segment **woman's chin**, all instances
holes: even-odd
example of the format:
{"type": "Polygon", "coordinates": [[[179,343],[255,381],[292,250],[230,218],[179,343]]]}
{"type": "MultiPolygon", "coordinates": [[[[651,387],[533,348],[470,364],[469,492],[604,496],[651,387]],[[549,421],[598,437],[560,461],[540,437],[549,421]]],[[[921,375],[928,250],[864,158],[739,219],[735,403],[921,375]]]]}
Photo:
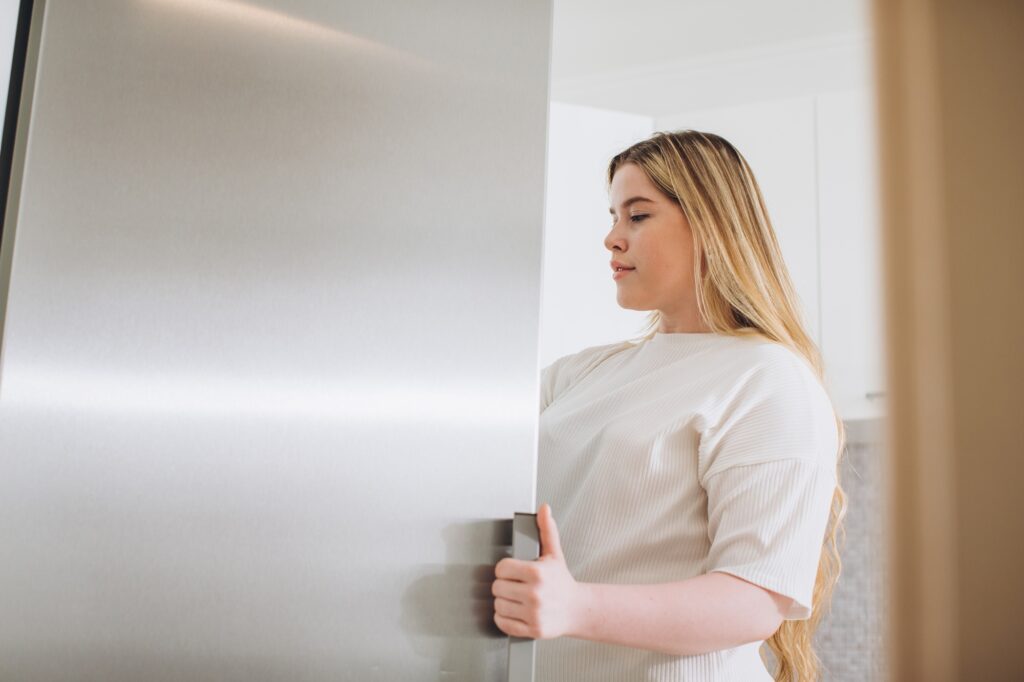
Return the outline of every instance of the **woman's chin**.
{"type": "Polygon", "coordinates": [[[645,306],[642,302],[638,301],[633,297],[624,294],[620,291],[617,297],[617,302],[620,307],[624,309],[641,311],[650,310],[650,306],[645,306]]]}

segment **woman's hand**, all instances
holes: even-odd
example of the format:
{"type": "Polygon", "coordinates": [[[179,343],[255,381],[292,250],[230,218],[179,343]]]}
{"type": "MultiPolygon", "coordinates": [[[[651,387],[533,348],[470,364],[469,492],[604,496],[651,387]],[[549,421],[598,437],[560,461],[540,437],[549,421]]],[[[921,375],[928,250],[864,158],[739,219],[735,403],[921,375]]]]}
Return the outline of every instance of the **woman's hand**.
{"type": "Polygon", "coordinates": [[[535,562],[506,558],[497,563],[492,591],[495,598],[495,622],[502,631],[512,636],[536,639],[549,639],[572,634],[578,629],[580,619],[585,611],[585,592],[582,586],[574,580],[567,567],[561,547],[557,528],[549,504],[543,504],[538,512],[537,520],[540,533],[541,555],[535,562]]]}

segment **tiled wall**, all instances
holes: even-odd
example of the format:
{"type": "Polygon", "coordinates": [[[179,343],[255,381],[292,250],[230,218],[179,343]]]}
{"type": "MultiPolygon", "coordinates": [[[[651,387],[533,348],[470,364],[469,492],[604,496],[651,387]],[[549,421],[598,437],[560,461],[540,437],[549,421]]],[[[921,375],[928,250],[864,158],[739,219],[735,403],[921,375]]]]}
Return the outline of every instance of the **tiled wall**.
{"type": "MultiPolygon", "coordinates": [[[[884,643],[885,635],[885,536],[886,502],[883,484],[885,475],[884,422],[880,419],[847,421],[847,448],[840,467],[840,483],[846,492],[848,508],[844,521],[845,543],[840,535],[843,568],[833,595],[831,611],[824,616],[815,637],[816,650],[822,662],[822,682],[887,682],[884,643]]],[[[765,654],[772,660],[771,651],[764,647],[765,654]]]]}
{"type": "Polygon", "coordinates": [[[816,647],[823,664],[823,682],[884,682],[886,666],[884,647],[885,622],[883,611],[885,603],[886,523],[884,427],[882,419],[847,421],[847,449],[840,467],[840,483],[848,495],[848,508],[844,523],[846,530],[845,545],[841,547],[843,568],[833,596],[831,613],[826,615],[816,635],[816,647]]]}

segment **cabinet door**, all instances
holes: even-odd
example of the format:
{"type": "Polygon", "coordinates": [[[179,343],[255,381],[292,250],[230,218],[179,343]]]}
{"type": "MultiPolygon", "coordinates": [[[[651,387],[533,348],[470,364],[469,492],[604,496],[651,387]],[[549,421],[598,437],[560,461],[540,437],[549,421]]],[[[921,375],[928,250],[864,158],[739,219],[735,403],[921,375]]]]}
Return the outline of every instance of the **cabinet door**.
{"type": "Polygon", "coordinates": [[[885,385],[883,322],[875,152],[875,136],[872,107],[868,95],[862,92],[839,92],[818,96],[817,104],[819,201],[821,221],[821,246],[822,346],[830,389],[842,416],[851,419],[882,416],[885,385]]]}
{"type": "Polygon", "coordinates": [[[802,311],[809,332],[816,341],[819,337],[819,294],[813,99],[801,97],[688,113],[655,119],[655,130],[676,130],[690,128],[721,135],[735,145],[751,166],[764,195],[771,220],[802,306],[802,311]]]}
{"type": "Polygon", "coordinates": [[[6,298],[0,376],[0,680],[444,680],[503,681],[509,641],[493,624],[492,567],[507,551],[513,512],[533,510],[537,419],[537,344],[551,7],[550,0],[462,2],[277,0],[35,0],[12,179],[4,226],[0,293],[6,298]]]}

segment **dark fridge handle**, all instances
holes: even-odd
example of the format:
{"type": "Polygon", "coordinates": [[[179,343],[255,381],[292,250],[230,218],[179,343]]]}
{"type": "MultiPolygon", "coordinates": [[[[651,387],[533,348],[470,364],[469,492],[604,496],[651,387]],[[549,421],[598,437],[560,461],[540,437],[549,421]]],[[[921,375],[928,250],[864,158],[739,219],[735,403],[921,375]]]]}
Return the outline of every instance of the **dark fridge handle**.
{"type": "MultiPolygon", "coordinates": [[[[513,558],[524,560],[534,560],[539,558],[540,552],[539,530],[537,525],[536,514],[516,512],[513,519],[513,558]]],[[[508,682],[534,682],[536,641],[528,638],[509,637],[508,673],[507,678],[508,682]]]]}

